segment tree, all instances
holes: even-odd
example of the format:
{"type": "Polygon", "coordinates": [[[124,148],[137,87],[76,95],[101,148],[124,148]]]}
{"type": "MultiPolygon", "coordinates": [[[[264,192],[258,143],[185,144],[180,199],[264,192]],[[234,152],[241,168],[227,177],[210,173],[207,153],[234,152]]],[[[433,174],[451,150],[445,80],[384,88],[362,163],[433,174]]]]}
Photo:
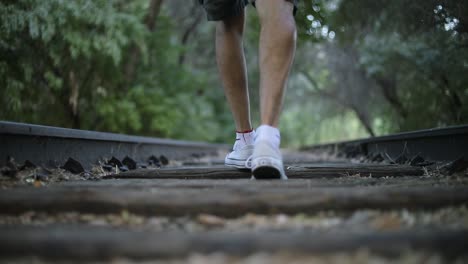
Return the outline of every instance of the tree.
{"type": "MultiPolygon", "coordinates": [[[[5,0],[0,3],[0,119],[115,132],[165,137],[226,142],[232,141],[234,125],[221,88],[215,62],[214,23],[205,23],[203,11],[195,1],[177,0],[166,1],[82,0],[71,1],[5,0]]],[[[468,21],[464,16],[468,11],[468,4],[464,1],[442,0],[387,0],[383,1],[361,0],[300,0],[299,12],[296,17],[299,34],[296,61],[291,75],[282,118],[280,122],[284,143],[296,146],[334,140],[341,140],[408,130],[468,123],[468,90],[468,21]]],[[[248,6],[245,42],[252,105],[258,105],[258,46],[259,24],[255,9],[248,6]]],[[[253,106],[254,125],[258,124],[258,108],[253,106]]]]}

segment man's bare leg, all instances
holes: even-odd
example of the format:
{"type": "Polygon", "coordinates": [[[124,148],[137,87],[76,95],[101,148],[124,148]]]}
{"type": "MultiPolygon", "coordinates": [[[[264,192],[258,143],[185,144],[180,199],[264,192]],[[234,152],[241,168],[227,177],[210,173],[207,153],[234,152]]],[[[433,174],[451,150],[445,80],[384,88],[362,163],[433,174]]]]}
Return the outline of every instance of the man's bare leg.
{"type": "Polygon", "coordinates": [[[295,51],[296,41],[296,26],[293,14],[293,4],[285,0],[256,0],[256,5],[260,19],[261,24],[260,45],[259,49],[260,61],[260,102],[261,124],[277,127],[282,106],[286,84],[293,60],[295,51]]]}
{"type": "Polygon", "coordinates": [[[280,133],[277,128],[287,81],[294,55],[296,39],[296,30],[295,21],[293,15],[293,4],[285,0],[257,0],[256,5],[261,22],[260,45],[259,49],[260,61],[260,101],[261,125],[257,130],[251,162],[252,174],[257,179],[288,179],[285,173],[280,148],[280,133]]]}
{"type": "Polygon", "coordinates": [[[245,14],[243,10],[240,15],[230,17],[218,22],[216,30],[216,51],[218,66],[224,90],[234,118],[237,132],[236,135],[236,141],[233,147],[233,151],[228,154],[225,159],[225,165],[238,168],[246,168],[246,162],[253,152],[253,139],[255,135],[251,125],[249,100],[246,67],[242,38],[243,36],[245,21],[245,14]]]}
{"type": "Polygon", "coordinates": [[[216,49],[217,61],[224,90],[234,118],[237,131],[247,131],[252,129],[250,117],[250,111],[248,90],[246,68],[243,45],[243,36],[245,20],[245,15],[243,11],[240,16],[233,16],[221,21],[217,22],[216,33],[216,49]]]}

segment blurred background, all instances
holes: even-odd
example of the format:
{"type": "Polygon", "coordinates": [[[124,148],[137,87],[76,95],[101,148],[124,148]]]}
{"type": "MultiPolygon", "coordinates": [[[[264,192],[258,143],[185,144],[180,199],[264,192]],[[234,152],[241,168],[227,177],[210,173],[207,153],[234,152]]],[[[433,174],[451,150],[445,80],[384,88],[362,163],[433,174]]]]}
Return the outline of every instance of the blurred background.
{"type": "MultiPolygon", "coordinates": [[[[207,22],[203,11],[194,0],[73,0],[1,0],[0,5],[0,120],[5,120],[75,128],[180,139],[233,143],[234,124],[223,94],[215,63],[214,36],[215,24],[207,22]]],[[[468,1],[444,0],[301,0],[296,18],[298,26],[298,45],[295,64],[291,75],[281,122],[283,145],[293,147],[421,129],[468,123],[468,30],[468,1]]],[[[258,126],[258,47],[259,25],[255,9],[251,5],[247,9],[247,26],[245,41],[254,126],[258,126]]]]}

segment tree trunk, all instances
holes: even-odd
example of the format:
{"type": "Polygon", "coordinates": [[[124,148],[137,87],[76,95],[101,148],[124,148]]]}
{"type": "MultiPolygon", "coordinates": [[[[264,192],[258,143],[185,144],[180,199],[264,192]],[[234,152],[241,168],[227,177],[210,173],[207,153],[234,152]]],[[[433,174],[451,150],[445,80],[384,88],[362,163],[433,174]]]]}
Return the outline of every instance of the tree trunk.
{"type": "MultiPolygon", "coordinates": [[[[130,83],[134,79],[135,75],[136,67],[140,60],[140,50],[134,43],[130,49],[128,62],[125,67],[125,77],[126,83],[130,83]]],[[[160,12],[162,4],[164,0],[152,0],[148,8],[148,12],[145,18],[144,22],[150,32],[154,32],[156,25],[156,19],[160,12]]]]}
{"type": "Polygon", "coordinates": [[[307,72],[303,72],[303,74],[307,79],[313,87],[316,93],[320,96],[326,97],[351,110],[355,113],[359,120],[366,130],[370,136],[374,137],[375,133],[373,129],[367,114],[360,110],[360,108],[353,104],[344,100],[339,96],[335,93],[325,91],[319,88],[317,83],[307,72]]]}
{"type": "MultiPolygon", "coordinates": [[[[184,32],[182,36],[181,43],[184,47],[187,44],[190,37],[193,32],[194,32],[198,25],[201,21],[203,13],[201,12],[196,12],[199,7],[199,6],[195,3],[192,9],[192,14],[196,14],[192,21],[184,32]]],[[[179,56],[179,65],[180,65],[184,64],[186,56],[186,51],[182,50],[180,55],[179,56]]]]}
{"type": "Polygon", "coordinates": [[[145,23],[150,31],[153,32],[155,28],[156,24],[156,19],[160,12],[163,1],[164,0],[152,0],[149,6],[148,12],[147,15],[145,19],[145,23]]]}
{"type": "Polygon", "coordinates": [[[375,137],[375,133],[373,129],[369,119],[367,115],[361,111],[358,107],[353,106],[349,106],[355,113],[359,120],[366,130],[368,134],[372,137],[375,137]]]}
{"type": "Polygon", "coordinates": [[[408,117],[408,113],[401,102],[398,97],[397,92],[396,80],[393,78],[377,78],[376,81],[380,86],[384,97],[396,111],[399,115],[401,118],[405,119],[408,117]]]}
{"type": "Polygon", "coordinates": [[[75,73],[71,70],[69,73],[69,81],[70,93],[68,101],[68,106],[70,115],[72,122],[72,128],[80,129],[79,107],[78,102],[79,104],[79,85],[76,79],[75,73]]]}
{"type": "Polygon", "coordinates": [[[463,105],[461,101],[460,97],[454,89],[451,89],[450,84],[448,78],[444,75],[442,75],[441,78],[442,84],[443,82],[443,91],[441,91],[449,97],[449,107],[452,114],[452,118],[454,122],[458,123],[458,122],[462,121],[461,113],[461,109],[463,105]]]}

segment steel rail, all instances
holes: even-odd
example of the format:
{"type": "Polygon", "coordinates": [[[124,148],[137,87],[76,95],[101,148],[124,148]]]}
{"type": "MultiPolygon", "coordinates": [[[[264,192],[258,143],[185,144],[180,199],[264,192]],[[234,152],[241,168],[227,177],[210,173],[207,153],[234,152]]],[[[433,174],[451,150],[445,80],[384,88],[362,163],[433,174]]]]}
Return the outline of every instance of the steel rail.
{"type": "Polygon", "coordinates": [[[315,145],[302,148],[304,150],[315,152],[331,152],[337,154],[342,154],[349,157],[361,155],[367,156],[371,156],[379,154],[384,154],[395,160],[401,155],[405,155],[409,158],[413,156],[419,155],[427,160],[440,161],[449,161],[461,158],[468,158],[468,125],[462,125],[460,126],[455,126],[399,133],[385,136],[373,137],[362,139],[315,145]]]}
{"type": "Polygon", "coordinates": [[[39,166],[54,167],[62,165],[68,158],[72,158],[80,162],[83,166],[88,168],[99,161],[114,157],[121,159],[127,156],[136,161],[145,161],[151,156],[159,157],[162,155],[169,159],[185,159],[210,155],[216,155],[221,151],[227,150],[229,146],[218,144],[211,144],[200,142],[185,141],[137,136],[63,128],[29,124],[0,121],[0,166],[4,166],[9,157],[13,157],[17,163],[21,164],[27,160],[39,166]]]}

